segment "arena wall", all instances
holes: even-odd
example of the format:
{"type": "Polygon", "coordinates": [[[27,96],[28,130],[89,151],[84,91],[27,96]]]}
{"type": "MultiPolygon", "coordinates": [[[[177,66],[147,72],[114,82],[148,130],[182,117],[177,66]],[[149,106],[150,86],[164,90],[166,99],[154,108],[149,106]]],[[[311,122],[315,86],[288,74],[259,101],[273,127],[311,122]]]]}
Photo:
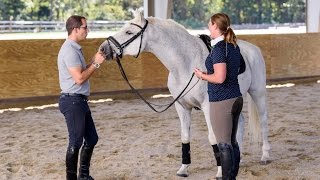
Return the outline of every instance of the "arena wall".
{"type": "MultiPolygon", "coordinates": [[[[0,44],[0,62],[1,66],[0,71],[0,82],[1,86],[0,95],[0,104],[12,99],[20,99],[37,98],[52,96],[58,96],[60,92],[58,80],[57,63],[57,55],[64,40],[2,40],[0,44]]],[[[306,34],[256,35],[244,35],[238,36],[238,38],[256,44],[261,50],[266,62],[267,77],[268,81],[283,79],[310,77],[320,76],[320,53],[319,49],[320,45],[320,33],[309,33],[306,34]]],[[[131,83],[138,89],[162,89],[166,88],[167,76],[168,72],[156,57],[150,53],[142,53],[138,59],[126,56],[122,61],[126,72],[131,83]]],[[[128,86],[122,78],[115,61],[108,61],[102,65],[100,69],[95,73],[90,81],[91,85],[91,92],[94,94],[130,90],[128,86]]],[[[85,42],[81,43],[85,56],[88,61],[95,52],[104,39],[89,39],[85,42]]]]}

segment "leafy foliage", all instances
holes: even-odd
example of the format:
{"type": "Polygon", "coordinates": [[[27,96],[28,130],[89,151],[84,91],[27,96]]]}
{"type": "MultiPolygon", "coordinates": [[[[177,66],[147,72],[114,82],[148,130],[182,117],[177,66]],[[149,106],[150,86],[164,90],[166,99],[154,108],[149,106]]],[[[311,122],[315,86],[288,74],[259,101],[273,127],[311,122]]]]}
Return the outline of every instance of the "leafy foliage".
{"type": "Polygon", "coordinates": [[[212,14],[219,12],[223,12],[229,15],[231,19],[232,24],[251,24],[274,23],[301,23],[305,22],[306,14],[306,0],[237,0],[173,0],[173,18],[187,27],[192,28],[198,28],[200,24],[208,23],[207,22],[210,18],[212,14]]]}
{"type": "MultiPolygon", "coordinates": [[[[286,23],[305,22],[306,17],[305,8],[306,0],[220,0],[172,0],[173,4],[172,18],[189,28],[196,28],[205,26],[213,13],[223,12],[229,15],[233,24],[238,24],[249,23],[253,24],[270,23],[286,23]]],[[[131,14],[129,10],[139,8],[143,6],[143,0],[80,0],[76,1],[72,0],[0,0],[0,20],[44,20],[65,21],[71,15],[76,14],[85,16],[90,20],[127,20],[131,18],[131,14]]]]}

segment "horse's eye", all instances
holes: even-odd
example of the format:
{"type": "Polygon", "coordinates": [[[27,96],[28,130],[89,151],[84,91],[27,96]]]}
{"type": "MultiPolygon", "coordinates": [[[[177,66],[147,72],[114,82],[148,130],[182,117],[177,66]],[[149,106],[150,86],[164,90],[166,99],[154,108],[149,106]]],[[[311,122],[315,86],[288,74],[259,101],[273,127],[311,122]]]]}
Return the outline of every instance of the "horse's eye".
{"type": "Polygon", "coordinates": [[[133,34],[131,31],[126,31],[126,34],[130,35],[133,34]]]}

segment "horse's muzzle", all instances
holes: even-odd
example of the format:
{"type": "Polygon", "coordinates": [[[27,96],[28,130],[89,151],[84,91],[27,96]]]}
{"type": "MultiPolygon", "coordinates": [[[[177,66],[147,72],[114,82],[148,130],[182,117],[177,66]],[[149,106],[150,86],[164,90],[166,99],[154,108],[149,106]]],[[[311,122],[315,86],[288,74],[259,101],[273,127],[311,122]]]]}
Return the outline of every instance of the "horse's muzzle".
{"type": "Polygon", "coordinates": [[[112,60],[113,58],[113,51],[111,46],[107,43],[103,43],[99,48],[99,51],[102,52],[103,56],[104,56],[105,60],[112,60]]]}
{"type": "Polygon", "coordinates": [[[103,53],[102,54],[106,60],[112,60],[113,59],[113,55],[112,51],[104,50],[109,48],[99,48],[99,51],[103,53]]]}

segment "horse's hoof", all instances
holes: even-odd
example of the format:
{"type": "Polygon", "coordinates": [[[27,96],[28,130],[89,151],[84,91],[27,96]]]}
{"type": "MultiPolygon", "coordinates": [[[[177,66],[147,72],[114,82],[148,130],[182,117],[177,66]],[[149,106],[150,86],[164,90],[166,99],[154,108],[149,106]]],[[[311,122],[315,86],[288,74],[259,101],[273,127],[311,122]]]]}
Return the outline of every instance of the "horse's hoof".
{"type": "Polygon", "coordinates": [[[176,175],[182,177],[188,177],[188,170],[189,164],[182,164],[182,165],[178,171],[177,171],[176,175]]]}
{"type": "Polygon", "coordinates": [[[188,174],[181,174],[177,173],[177,176],[182,177],[188,177],[188,174]]]}
{"type": "Polygon", "coordinates": [[[270,160],[266,160],[264,161],[260,161],[260,165],[266,165],[271,163],[271,161],[270,160]]]}

